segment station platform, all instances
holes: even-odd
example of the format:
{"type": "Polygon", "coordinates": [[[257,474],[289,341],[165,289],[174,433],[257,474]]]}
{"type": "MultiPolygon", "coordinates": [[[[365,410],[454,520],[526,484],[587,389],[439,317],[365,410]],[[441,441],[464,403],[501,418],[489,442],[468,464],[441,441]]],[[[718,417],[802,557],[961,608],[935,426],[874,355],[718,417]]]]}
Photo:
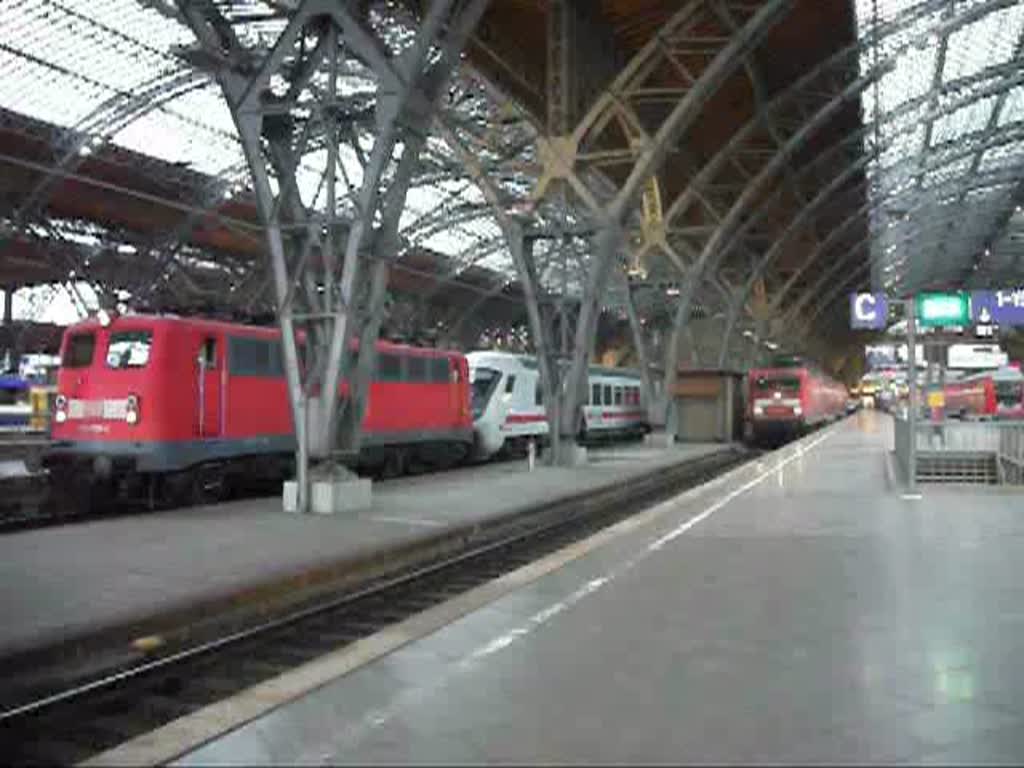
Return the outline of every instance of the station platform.
{"type": "Polygon", "coordinates": [[[80,652],[87,644],[132,653],[131,644],[136,638],[241,608],[279,592],[292,591],[366,563],[386,559],[452,532],[504,518],[546,503],[620,483],[735,447],[719,444],[691,444],[656,450],[635,443],[591,450],[591,463],[575,470],[536,465],[532,473],[523,459],[375,483],[372,509],[350,516],[293,515],[283,511],[279,497],[81,522],[0,536],[0,603],[4,608],[4,621],[0,623],[0,663],[20,663],[26,654],[80,652]]]}
{"type": "MultiPolygon", "coordinates": [[[[458,619],[417,633],[412,623],[388,631],[404,638],[394,650],[375,658],[364,649],[346,650],[306,671],[302,695],[296,677],[287,701],[269,699],[266,712],[189,751],[184,738],[174,765],[393,763],[881,763],[1020,762],[1024,757],[1024,526],[1024,496],[1001,488],[922,488],[922,499],[906,498],[887,470],[892,420],[885,414],[866,410],[629,520],[520,571],[500,597],[490,594],[458,619]]],[[[257,686],[216,710],[244,712],[273,690],[257,686]]],[[[198,726],[214,712],[203,710],[192,716],[198,726]]],[[[202,733],[185,722],[176,734],[202,733]]]]}

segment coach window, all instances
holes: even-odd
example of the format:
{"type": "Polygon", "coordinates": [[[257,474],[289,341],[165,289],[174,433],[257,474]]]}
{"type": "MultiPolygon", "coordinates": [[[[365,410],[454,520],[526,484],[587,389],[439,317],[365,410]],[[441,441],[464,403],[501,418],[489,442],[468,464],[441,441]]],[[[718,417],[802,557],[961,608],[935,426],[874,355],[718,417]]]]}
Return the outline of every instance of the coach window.
{"type": "Polygon", "coordinates": [[[446,384],[449,382],[449,360],[446,358],[433,358],[429,360],[429,379],[431,383],[446,384]]]}
{"type": "Polygon", "coordinates": [[[543,404],[543,390],[539,378],[535,386],[535,405],[540,406],[543,404]]]}
{"type": "Polygon", "coordinates": [[[95,335],[90,332],[73,334],[68,341],[61,363],[64,368],[81,368],[90,366],[93,360],[95,345],[95,335]]]}
{"type": "Polygon", "coordinates": [[[376,380],[383,382],[397,382],[401,381],[401,358],[393,354],[382,353],[378,355],[377,362],[377,369],[376,380]]]}
{"type": "Polygon", "coordinates": [[[262,339],[243,337],[228,337],[228,371],[233,376],[271,377],[275,375],[272,360],[272,344],[268,341],[262,339]]]}
{"type": "Polygon", "coordinates": [[[138,368],[144,367],[148,363],[152,344],[152,331],[125,331],[115,332],[110,335],[106,360],[108,367],[115,369],[138,368]]]}
{"type": "Polygon", "coordinates": [[[428,359],[416,356],[410,356],[406,358],[407,381],[418,383],[423,383],[428,381],[428,359]]]}
{"type": "Polygon", "coordinates": [[[618,405],[622,405],[622,387],[615,387],[614,392],[614,404],[618,406],[618,405]]]}

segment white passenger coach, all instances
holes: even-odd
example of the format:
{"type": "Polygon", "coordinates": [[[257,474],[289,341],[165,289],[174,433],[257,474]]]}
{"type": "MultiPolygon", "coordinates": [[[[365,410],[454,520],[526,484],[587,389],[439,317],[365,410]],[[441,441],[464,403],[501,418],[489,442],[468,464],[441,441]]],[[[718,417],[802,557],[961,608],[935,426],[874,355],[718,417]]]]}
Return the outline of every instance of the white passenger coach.
{"type": "MultiPolygon", "coordinates": [[[[537,361],[533,356],[493,351],[468,353],[477,457],[483,459],[502,453],[517,455],[524,454],[531,439],[542,445],[547,442],[548,426],[537,361]]],[[[639,374],[632,370],[591,366],[588,377],[588,397],[577,432],[583,440],[622,437],[639,437],[650,430],[639,374]]]]}

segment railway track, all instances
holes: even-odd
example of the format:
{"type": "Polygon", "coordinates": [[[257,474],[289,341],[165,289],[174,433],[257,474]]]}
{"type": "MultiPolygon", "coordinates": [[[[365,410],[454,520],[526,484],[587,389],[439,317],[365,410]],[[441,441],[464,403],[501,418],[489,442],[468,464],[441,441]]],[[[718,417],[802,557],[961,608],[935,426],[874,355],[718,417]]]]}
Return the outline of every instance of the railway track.
{"type": "Polygon", "coordinates": [[[0,717],[0,752],[10,764],[75,763],[371,634],[557,550],[636,513],[650,505],[698,485],[758,455],[751,451],[731,451],[705,457],[635,482],[613,487],[582,499],[559,502],[531,514],[524,515],[462,551],[391,576],[385,580],[333,595],[308,608],[134,666],[108,670],[104,675],[18,704],[4,702],[0,717]]]}

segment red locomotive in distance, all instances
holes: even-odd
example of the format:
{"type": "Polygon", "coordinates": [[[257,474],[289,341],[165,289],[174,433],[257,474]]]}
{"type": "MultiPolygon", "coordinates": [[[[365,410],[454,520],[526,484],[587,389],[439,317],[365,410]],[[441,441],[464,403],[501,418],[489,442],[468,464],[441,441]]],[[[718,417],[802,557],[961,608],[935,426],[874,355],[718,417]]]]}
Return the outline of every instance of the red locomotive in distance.
{"type": "Polygon", "coordinates": [[[1017,367],[1005,366],[993,371],[987,371],[969,376],[956,382],[947,383],[944,388],[944,411],[948,416],[956,418],[997,419],[1024,419],[1024,375],[1017,367]]]}
{"type": "MultiPolygon", "coordinates": [[[[50,450],[42,457],[55,486],[79,501],[95,502],[118,494],[174,501],[221,498],[234,480],[256,477],[275,482],[293,474],[295,442],[277,329],[173,316],[125,315],[105,324],[93,319],[68,327],[63,338],[50,450]]],[[[467,359],[461,353],[380,342],[363,425],[365,435],[358,468],[398,475],[408,467],[434,468],[454,464],[469,453],[473,439],[467,359]]],[[[343,397],[348,385],[342,380],[338,391],[343,397]]]]}
{"type": "Polygon", "coordinates": [[[776,443],[802,434],[809,428],[845,415],[849,394],[847,388],[801,358],[779,356],[773,363],[772,367],[751,369],[748,373],[748,417],[752,423],[754,440],[758,443],[776,443]]]}

